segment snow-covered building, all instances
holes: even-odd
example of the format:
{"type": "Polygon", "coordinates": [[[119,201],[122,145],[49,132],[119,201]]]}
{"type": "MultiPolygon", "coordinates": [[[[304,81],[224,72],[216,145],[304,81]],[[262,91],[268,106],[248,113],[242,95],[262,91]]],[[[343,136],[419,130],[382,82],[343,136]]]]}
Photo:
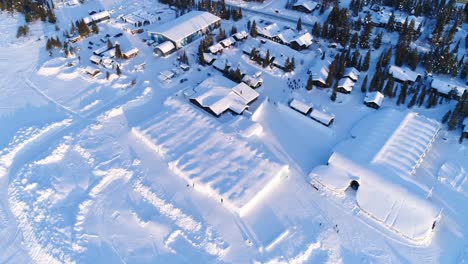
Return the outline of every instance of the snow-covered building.
{"type": "Polygon", "coordinates": [[[259,94],[244,83],[237,84],[226,78],[221,76],[214,76],[204,81],[194,88],[192,94],[187,94],[191,102],[217,117],[228,111],[237,114],[242,114],[244,110],[246,110],[250,104],[258,98],[259,94]]]}
{"type": "Polygon", "coordinates": [[[300,12],[307,13],[311,13],[320,7],[320,5],[318,2],[309,0],[299,0],[301,1],[297,1],[292,7],[292,9],[300,12]]]}
{"type": "Polygon", "coordinates": [[[217,43],[213,45],[208,48],[208,50],[211,52],[209,53],[216,54],[221,51],[223,50],[223,46],[219,43],[217,43]]]}
{"type": "Polygon", "coordinates": [[[232,35],[233,38],[237,41],[241,41],[247,38],[249,34],[244,30],[239,32],[238,32],[232,35]]]}
{"type": "Polygon", "coordinates": [[[331,64],[332,63],[328,60],[317,60],[313,66],[309,68],[308,72],[306,73],[310,74],[312,78],[313,84],[320,87],[325,88],[329,87],[329,84],[327,84],[327,80],[329,72],[329,68],[331,64]]]}
{"type": "Polygon", "coordinates": [[[300,50],[307,49],[311,44],[312,46],[312,40],[313,40],[312,36],[309,32],[305,32],[296,36],[290,43],[291,48],[295,49],[296,50],[300,50]]]}
{"type": "Polygon", "coordinates": [[[328,127],[329,126],[334,122],[334,115],[333,115],[322,110],[321,110],[314,108],[310,113],[310,115],[309,116],[314,120],[328,127]]]}
{"type": "Polygon", "coordinates": [[[421,77],[421,74],[411,70],[407,67],[401,67],[393,65],[392,64],[389,68],[388,72],[395,80],[396,81],[402,83],[413,83],[419,81],[421,77]]]}
{"type": "Polygon", "coordinates": [[[289,103],[289,106],[293,109],[305,115],[308,115],[310,112],[312,108],[308,105],[301,101],[296,99],[292,99],[289,103]]]}
{"type": "Polygon", "coordinates": [[[364,100],[364,104],[369,107],[377,109],[380,108],[384,98],[384,96],[381,92],[377,91],[373,91],[375,92],[367,92],[365,97],[364,100]]]}
{"type": "Polygon", "coordinates": [[[203,53],[203,58],[206,64],[211,65],[215,62],[213,61],[216,61],[216,57],[209,53],[203,53]]]}
{"type": "Polygon", "coordinates": [[[310,175],[313,185],[319,186],[336,193],[342,193],[350,187],[356,190],[356,202],[360,209],[372,218],[382,223],[390,229],[410,240],[417,241],[422,241],[428,238],[438,219],[440,211],[427,199],[429,190],[424,189],[414,182],[412,176],[423,160],[435,139],[441,127],[439,122],[411,112],[403,112],[392,109],[385,110],[373,113],[361,120],[351,131],[351,139],[341,142],[335,147],[327,165],[314,168],[310,175]]]}
{"type": "Polygon", "coordinates": [[[170,41],[166,41],[162,43],[155,46],[154,51],[155,54],[159,56],[166,56],[172,53],[176,49],[175,45],[171,42],[170,41]]]}
{"type": "Polygon", "coordinates": [[[137,56],[138,52],[139,52],[138,48],[133,48],[127,51],[122,54],[123,58],[128,59],[132,58],[136,56],[137,56]]]}
{"type": "Polygon", "coordinates": [[[337,91],[342,93],[349,94],[352,90],[355,84],[355,82],[350,79],[345,77],[345,78],[340,79],[338,83],[337,90],[337,91]]]}
{"type": "Polygon", "coordinates": [[[89,59],[92,63],[97,65],[101,64],[102,58],[99,56],[95,55],[91,55],[89,59]]]}
{"type": "Polygon", "coordinates": [[[104,11],[96,13],[84,18],[83,21],[89,26],[94,22],[98,23],[109,20],[110,18],[110,13],[107,11],[104,11]]]}
{"type": "Polygon", "coordinates": [[[449,80],[446,81],[436,78],[435,77],[431,83],[431,88],[435,91],[441,96],[451,99],[460,99],[467,90],[466,88],[459,84],[454,82],[448,81],[449,80]]]}
{"type": "Polygon", "coordinates": [[[272,40],[276,37],[282,32],[276,23],[272,23],[263,27],[257,26],[258,35],[259,35],[265,38],[272,40]]]}
{"type": "Polygon", "coordinates": [[[95,67],[94,67],[89,66],[85,68],[85,73],[91,76],[91,77],[95,77],[101,74],[101,73],[100,69],[99,69],[95,67]]]}
{"type": "Polygon", "coordinates": [[[227,69],[231,68],[231,63],[225,58],[219,58],[221,59],[216,59],[212,64],[213,68],[214,68],[219,71],[223,73],[224,73],[225,69],[227,68],[227,69]]]}
{"type": "Polygon", "coordinates": [[[349,68],[345,68],[344,72],[343,77],[346,77],[350,79],[355,82],[359,79],[360,73],[356,68],[352,67],[347,67],[349,68]]]}
{"type": "Polygon", "coordinates": [[[227,48],[235,44],[236,41],[235,40],[233,37],[228,37],[230,38],[227,38],[219,42],[223,48],[227,48]]]}
{"type": "Polygon", "coordinates": [[[162,25],[159,25],[153,29],[148,29],[148,34],[151,39],[155,40],[157,44],[162,44],[170,41],[176,50],[190,43],[201,36],[219,26],[221,19],[218,17],[208,12],[198,11],[192,11],[162,25]]]}
{"type": "Polygon", "coordinates": [[[252,76],[248,75],[244,75],[243,79],[242,77],[242,82],[243,82],[250,86],[250,87],[255,89],[256,88],[260,87],[263,83],[263,79],[261,78],[256,78],[252,76]]]}

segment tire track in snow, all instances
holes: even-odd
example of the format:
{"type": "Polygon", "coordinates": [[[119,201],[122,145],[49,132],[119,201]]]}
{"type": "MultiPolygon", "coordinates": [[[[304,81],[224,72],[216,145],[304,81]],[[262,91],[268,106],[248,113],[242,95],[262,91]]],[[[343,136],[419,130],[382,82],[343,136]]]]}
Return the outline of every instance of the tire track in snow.
{"type": "Polygon", "coordinates": [[[141,181],[137,181],[134,185],[134,191],[139,194],[159,211],[163,215],[170,219],[181,230],[177,230],[171,233],[166,240],[166,244],[170,249],[170,244],[179,236],[181,236],[194,247],[202,250],[211,255],[219,257],[223,256],[228,251],[228,245],[222,238],[215,234],[210,226],[206,227],[201,223],[197,221],[172,204],[159,197],[148,187],[142,184],[141,181]]]}

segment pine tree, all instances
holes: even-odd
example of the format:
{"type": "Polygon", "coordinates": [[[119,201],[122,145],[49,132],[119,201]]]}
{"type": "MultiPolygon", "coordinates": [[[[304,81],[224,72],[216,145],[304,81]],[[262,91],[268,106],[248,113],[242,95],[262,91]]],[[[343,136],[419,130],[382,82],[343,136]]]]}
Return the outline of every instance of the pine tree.
{"type": "Polygon", "coordinates": [[[122,52],[121,50],[120,45],[121,44],[117,43],[115,45],[115,57],[118,59],[122,59],[123,57],[122,52]]]}
{"type": "Polygon", "coordinates": [[[400,93],[397,101],[397,105],[404,104],[405,104],[405,100],[406,100],[408,84],[406,83],[404,83],[401,88],[400,91],[400,93]]]}
{"type": "Polygon", "coordinates": [[[310,91],[311,90],[313,89],[313,82],[312,77],[313,76],[309,75],[306,86],[306,89],[310,91]]]}
{"type": "Polygon", "coordinates": [[[99,34],[99,27],[98,27],[96,22],[94,21],[93,20],[92,27],[92,32],[95,34],[99,34]]]}
{"type": "Polygon", "coordinates": [[[368,76],[366,75],[362,83],[361,87],[361,91],[362,93],[366,93],[367,92],[367,88],[368,76]]]}
{"type": "Polygon", "coordinates": [[[417,97],[417,93],[414,93],[408,105],[408,108],[412,108],[416,103],[417,97]]]}
{"type": "Polygon", "coordinates": [[[108,50],[112,49],[114,45],[112,43],[110,39],[110,37],[107,41],[107,46],[108,50]]]}
{"type": "Polygon", "coordinates": [[[356,48],[359,40],[359,37],[357,33],[354,33],[351,39],[350,44],[350,48],[356,48]]]}
{"type": "Polygon", "coordinates": [[[319,23],[317,22],[315,22],[312,29],[312,35],[315,37],[320,37],[321,29],[321,27],[319,23]]]}
{"type": "Polygon", "coordinates": [[[302,29],[302,22],[300,17],[297,21],[296,29],[299,31],[303,30],[302,29]]]}
{"type": "Polygon", "coordinates": [[[369,49],[366,54],[365,59],[364,57],[364,61],[361,68],[362,68],[363,71],[367,71],[369,68],[370,63],[371,53],[370,49],[369,49]]]}
{"type": "Polygon", "coordinates": [[[421,106],[422,106],[422,105],[424,102],[426,94],[426,90],[424,89],[423,89],[420,94],[418,100],[418,105],[421,106]]]}
{"type": "Polygon", "coordinates": [[[441,122],[444,124],[447,123],[448,120],[451,114],[451,110],[449,110],[442,118],[441,122]]]}
{"type": "Polygon", "coordinates": [[[116,70],[117,75],[120,76],[121,74],[122,73],[120,68],[119,65],[117,65],[116,70]]]}
{"type": "Polygon", "coordinates": [[[374,39],[373,42],[373,46],[375,49],[379,49],[381,45],[383,35],[382,31],[381,33],[380,31],[374,39]]]}
{"type": "Polygon", "coordinates": [[[335,86],[332,91],[332,93],[330,97],[331,101],[335,102],[337,98],[337,84],[335,84],[335,86]]]}
{"type": "Polygon", "coordinates": [[[109,80],[110,76],[110,74],[107,70],[106,72],[106,80],[109,80]]]}
{"type": "Polygon", "coordinates": [[[198,52],[197,55],[198,59],[198,63],[203,66],[205,65],[204,55],[203,50],[203,44],[201,41],[200,44],[198,48],[198,52]]]}
{"type": "Polygon", "coordinates": [[[453,130],[456,128],[458,121],[458,112],[456,111],[454,111],[449,121],[448,122],[448,130],[452,131],[453,130]]]}
{"type": "Polygon", "coordinates": [[[265,68],[269,65],[270,61],[270,54],[269,49],[268,49],[265,56],[264,61],[263,59],[262,67],[265,68]]]}
{"type": "Polygon", "coordinates": [[[394,81],[393,77],[390,76],[383,91],[384,95],[390,98],[394,97],[393,96],[394,85],[394,81]]]}
{"type": "Polygon", "coordinates": [[[250,33],[250,35],[254,38],[256,38],[258,34],[256,23],[256,21],[254,20],[251,26],[250,33]]]}

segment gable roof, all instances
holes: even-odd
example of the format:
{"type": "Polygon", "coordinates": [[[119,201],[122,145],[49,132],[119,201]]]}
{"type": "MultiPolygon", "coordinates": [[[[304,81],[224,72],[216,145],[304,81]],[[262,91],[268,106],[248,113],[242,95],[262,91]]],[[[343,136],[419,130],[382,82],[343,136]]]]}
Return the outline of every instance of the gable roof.
{"type": "Polygon", "coordinates": [[[290,101],[289,106],[294,109],[304,114],[306,114],[310,111],[311,107],[303,102],[299,100],[295,99],[294,99],[290,101]]]}
{"type": "Polygon", "coordinates": [[[300,0],[293,5],[294,7],[301,6],[308,10],[310,12],[311,12],[320,4],[314,1],[307,0],[303,1],[300,0]]]}
{"type": "Polygon", "coordinates": [[[406,67],[401,67],[393,65],[390,67],[388,72],[396,79],[404,82],[406,81],[415,82],[420,75],[419,73],[413,71],[406,67]]]}
{"type": "Polygon", "coordinates": [[[158,26],[153,30],[147,31],[150,33],[160,34],[171,40],[171,41],[178,42],[192,34],[213,24],[220,21],[220,18],[208,12],[200,11],[192,11],[179,17],[164,24],[158,26]]]}
{"type": "Polygon", "coordinates": [[[244,110],[248,108],[248,104],[257,98],[259,94],[248,86],[243,83],[237,84],[226,78],[221,76],[214,76],[207,79],[194,88],[194,93],[190,95],[190,99],[194,100],[203,107],[209,108],[214,114],[218,116],[228,110],[230,110],[240,115],[244,110]]]}
{"type": "Polygon", "coordinates": [[[377,91],[373,91],[375,92],[367,92],[365,98],[364,97],[364,102],[369,103],[375,103],[376,105],[381,106],[382,102],[383,102],[384,96],[381,92],[377,91]]]}
{"type": "Polygon", "coordinates": [[[338,84],[338,88],[342,88],[348,92],[351,92],[355,84],[355,82],[348,78],[343,78],[339,80],[338,84]]]}
{"type": "Polygon", "coordinates": [[[462,96],[463,94],[467,89],[456,83],[448,81],[446,81],[436,78],[434,78],[431,84],[431,87],[435,89],[440,93],[448,95],[452,90],[456,90],[457,96],[462,96]]]}
{"type": "Polygon", "coordinates": [[[360,73],[356,68],[352,67],[347,67],[349,68],[345,68],[344,72],[343,77],[347,77],[354,81],[357,81],[360,75],[360,73]]]}

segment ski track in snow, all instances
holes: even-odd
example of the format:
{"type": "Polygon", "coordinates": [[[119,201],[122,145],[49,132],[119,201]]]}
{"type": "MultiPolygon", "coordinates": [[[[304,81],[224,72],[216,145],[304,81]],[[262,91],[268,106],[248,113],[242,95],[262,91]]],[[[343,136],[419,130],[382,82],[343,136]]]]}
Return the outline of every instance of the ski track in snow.
{"type": "Polygon", "coordinates": [[[186,214],[180,209],[176,207],[172,204],[159,197],[148,187],[144,185],[139,181],[134,183],[134,191],[138,193],[147,201],[152,205],[163,215],[171,219],[180,230],[177,230],[171,233],[166,240],[166,246],[171,248],[171,243],[175,240],[177,236],[181,236],[189,242],[193,247],[201,249],[211,255],[219,257],[223,256],[227,252],[228,247],[225,241],[220,237],[215,234],[210,226],[206,226],[195,220],[190,216],[186,214]]]}

